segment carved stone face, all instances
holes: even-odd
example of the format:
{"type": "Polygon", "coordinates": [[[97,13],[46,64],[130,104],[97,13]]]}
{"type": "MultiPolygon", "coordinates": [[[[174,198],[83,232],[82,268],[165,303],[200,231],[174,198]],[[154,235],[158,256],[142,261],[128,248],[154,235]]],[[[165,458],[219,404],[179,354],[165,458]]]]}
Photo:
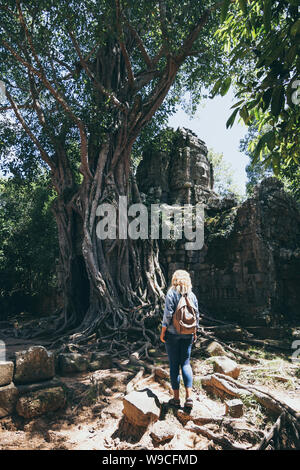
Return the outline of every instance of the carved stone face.
{"type": "Polygon", "coordinates": [[[197,160],[193,166],[191,173],[191,176],[193,180],[194,184],[203,186],[205,188],[209,188],[210,186],[210,165],[206,162],[205,162],[201,159],[202,160],[197,160]]]}

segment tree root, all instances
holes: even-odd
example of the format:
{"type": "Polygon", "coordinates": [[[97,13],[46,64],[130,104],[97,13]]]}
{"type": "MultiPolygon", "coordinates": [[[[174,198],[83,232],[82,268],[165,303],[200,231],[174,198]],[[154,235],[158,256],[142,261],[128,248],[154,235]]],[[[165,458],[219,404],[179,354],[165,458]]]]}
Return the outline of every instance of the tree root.
{"type": "Polygon", "coordinates": [[[273,448],[286,448],[287,444],[289,448],[299,448],[300,418],[300,413],[296,411],[286,403],[273,395],[254,386],[243,384],[228,376],[216,373],[203,379],[203,386],[208,388],[220,395],[227,395],[242,398],[250,395],[262,406],[270,413],[279,416],[275,424],[272,428],[268,435],[264,437],[258,448],[265,449],[273,438],[273,448]],[[285,432],[290,435],[286,439],[287,443],[282,443],[282,438],[279,431],[283,428],[283,424],[285,427],[285,432]]]}
{"type": "Polygon", "coordinates": [[[228,437],[222,435],[213,433],[213,432],[202,426],[200,426],[190,422],[188,422],[186,427],[185,428],[186,430],[199,434],[216,443],[222,446],[223,448],[231,450],[247,450],[249,449],[253,446],[251,445],[234,444],[228,437]]]}
{"type": "Polygon", "coordinates": [[[264,437],[256,448],[256,450],[262,450],[266,449],[266,448],[274,436],[275,433],[279,433],[284,424],[285,419],[285,412],[282,412],[269,432],[264,437]]]}

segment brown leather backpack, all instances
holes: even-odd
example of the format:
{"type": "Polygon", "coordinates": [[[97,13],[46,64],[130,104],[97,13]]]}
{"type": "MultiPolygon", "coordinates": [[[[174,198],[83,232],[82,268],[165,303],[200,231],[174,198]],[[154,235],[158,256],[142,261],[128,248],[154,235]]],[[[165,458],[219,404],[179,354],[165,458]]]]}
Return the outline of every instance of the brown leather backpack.
{"type": "Polygon", "coordinates": [[[175,311],[173,315],[173,324],[178,334],[195,334],[197,330],[197,325],[196,308],[193,303],[188,297],[187,294],[181,296],[175,311]]]}

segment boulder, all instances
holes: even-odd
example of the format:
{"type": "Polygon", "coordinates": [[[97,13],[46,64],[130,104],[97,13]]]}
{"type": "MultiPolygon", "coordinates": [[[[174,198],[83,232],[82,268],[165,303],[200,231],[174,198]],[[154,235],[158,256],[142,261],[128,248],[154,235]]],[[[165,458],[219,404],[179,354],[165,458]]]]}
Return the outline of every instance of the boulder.
{"type": "Polygon", "coordinates": [[[169,372],[168,372],[164,369],[160,367],[155,367],[154,372],[155,376],[162,379],[169,379],[169,372]]]}
{"type": "Polygon", "coordinates": [[[17,384],[33,383],[53,378],[55,374],[54,357],[52,353],[47,351],[45,347],[41,346],[34,346],[25,351],[20,351],[15,353],[16,357],[16,364],[14,378],[14,382],[17,384]]]}
{"type": "Polygon", "coordinates": [[[66,398],[65,393],[62,387],[55,387],[53,388],[45,389],[33,392],[19,398],[16,406],[16,410],[19,415],[25,418],[33,418],[42,415],[51,411],[55,411],[61,408],[65,405],[66,398]]]}
{"type": "Polygon", "coordinates": [[[150,424],[158,420],[160,415],[160,403],[158,397],[148,388],[138,391],[133,391],[131,392],[123,398],[123,412],[129,422],[136,426],[142,427],[146,427],[150,424]]]}
{"type": "Polygon", "coordinates": [[[155,422],[151,430],[150,435],[154,444],[157,445],[162,444],[168,442],[172,440],[175,434],[175,432],[170,429],[170,425],[165,421],[159,421],[155,422]]]}
{"type": "Polygon", "coordinates": [[[91,357],[91,361],[88,366],[88,369],[92,371],[103,369],[108,369],[113,368],[113,363],[111,355],[108,354],[104,352],[94,352],[91,357]]]}
{"type": "Polygon", "coordinates": [[[229,400],[225,401],[225,405],[226,415],[228,415],[228,413],[231,417],[238,418],[239,418],[243,416],[243,402],[239,399],[231,399],[233,400],[229,400]]]}
{"type": "Polygon", "coordinates": [[[14,411],[15,405],[17,401],[18,396],[18,392],[17,389],[13,383],[9,383],[11,384],[1,387],[0,388],[0,418],[10,415],[14,411]]]}
{"type": "Polygon", "coordinates": [[[34,392],[40,390],[58,387],[60,386],[64,386],[64,382],[55,377],[53,379],[45,381],[32,384],[18,385],[17,386],[18,393],[19,397],[29,393],[34,392]]]}
{"type": "Polygon", "coordinates": [[[218,342],[214,341],[207,346],[206,351],[210,356],[222,356],[226,354],[225,350],[224,349],[218,342]]]}
{"type": "Polygon", "coordinates": [[[239,377],[240,372],[240,368],[236,362],[232,360],[225,356],[219,356],[215,357],[214,358],[213,363],[213,367],[215,372],[230,376],[231,377],[235,379],[239,377]]]}
{"type": "Polygon", "coordinates": [[[0,386],[8,385],[9,384],[13,381],[13,377],[14,365],[12,361],[0,361],[0,386]]]}
{"type": "Polygon", "coordinates": [[[82,355],[78,353],[61,353],[58,357],[58,365],[59,371],[61,375],[67,375],[73,373],[85,372],[88,368],[88,360],[82,355]]]}

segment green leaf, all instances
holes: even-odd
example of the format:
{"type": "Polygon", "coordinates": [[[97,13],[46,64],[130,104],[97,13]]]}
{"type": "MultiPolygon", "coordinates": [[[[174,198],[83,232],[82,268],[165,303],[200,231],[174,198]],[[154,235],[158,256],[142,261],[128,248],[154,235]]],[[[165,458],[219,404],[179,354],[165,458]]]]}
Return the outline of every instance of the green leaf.
{"type": "Polygon", "coordinates": [[[249,102],[247,106],[248,111],[252,109],[259,103],[260,99],[259,97],[249,102]]]}
{"type": "Polygon", "coordinates": [[[279,86],[274,89],[274,90],[272,94],[271,107],[271,112],[274,116],[278,117],[281,111],[284,107],[285,101],[285,91],[283,86],[279,86]]]}
{"type": "Polygon", "coordinates": [[[245,124],[247,124],[249,120],[249,115],[248,110],[246,105],[244,105],[240,110],[240,115],[242,118],[245,124]]]}
{"type": "Polygon", "coordinates": [[[220,88],[223,82],[223,79],[218,79],[213,88],[211,92],[211,98],[214,98],[219,91],[220,88]]]}
{"type": "Polygon", "coordinates": [[[222,4],[221,11],[221,22],[224,22],[226,18],[231,1],[229,0],[224,0],[222,4]]]}
{"type": "Polygon", "coordinates": [[[229,118],[226,123],[226,127],[227,129],[232,127],[234,123],[236,116],[239,110],[239,108],[235,109],[234,111],[229,118]]]}
{"type": "Polygon", "coordinates": [[[244,100],[240,100],[240,101],[236,103],[232,106],[231,105],[231,109],[237,108],[235,107],[242,105],[240,104],[244,103],[244,100]]]}
{"type": "Polygon", "coordinates": [[[263,16],[265,29],[268,33],[271,29],[271,15],[272,1],[270,0],[265,0],[264,3],[264,14],[263,16]]]}
{"type": "Polygon", "coordinates": [[[300,20],[298,19],[293,25],[291,28],[290,32],[291,36],[295,36],[300,33],[300,20]]]}
{"type": "Polygon", "coordinates": [[[262,108],[264,112],[267,110],[270,104],[272,96],[273,90],[270,88],[268,88],[263,94],[262,98],[263,102],[263,106],[262,108]]]}
{"type": "Polygon", "coordinates": [[[274,138],[274,131],[272,130],[263,135],[260,139],[256,147],[254,154],[253,164],[256,163],[261,153],[264,148],[268,143],[270,141],[274,138]]]}
{"type": "Polygon", "coordinates": [[[238,0],[239,2],[240,7],[244,15],[248,14],[247,13],[247,5],[246,0],[238,0]]]}
{"type": "Polygon", "coordinates": [[[272,155],[272,168],[275,176],[278,176],[280,171],[280,160],[281,162],[280,154],[278,153],[276,153],[272,155]]]}
{"type": "Polygon", "coordinates": [[[268,132],[267,145],[268,148],[271,152],[274,149],[275,145],[275,134],[274,129],[272,132],[271,130],[269,134],[268,132]]]}
{"type": "Polygon", "coordinates": [[[248,110],[247,105],[244,105],[240,110],[240,115],[242,118],[245,124],[247,125],[249,121],[249,114],[248,110]]]}
{"type": "Polygon", "coordinates": [[[293,62],[296,56],[298,49],[298,45],[294,44],[289,50],[286,57],[286,62],[287,60],[288,65],[291,65],[293,62]]]}
{"type": "Polygon", "coordinates": [[[230,87],[231,83],[231,77],[227,77],[223,82],[221,88],[220,87],[220,92],[221,96],[225,96],[227,93],[230,87]]]}

